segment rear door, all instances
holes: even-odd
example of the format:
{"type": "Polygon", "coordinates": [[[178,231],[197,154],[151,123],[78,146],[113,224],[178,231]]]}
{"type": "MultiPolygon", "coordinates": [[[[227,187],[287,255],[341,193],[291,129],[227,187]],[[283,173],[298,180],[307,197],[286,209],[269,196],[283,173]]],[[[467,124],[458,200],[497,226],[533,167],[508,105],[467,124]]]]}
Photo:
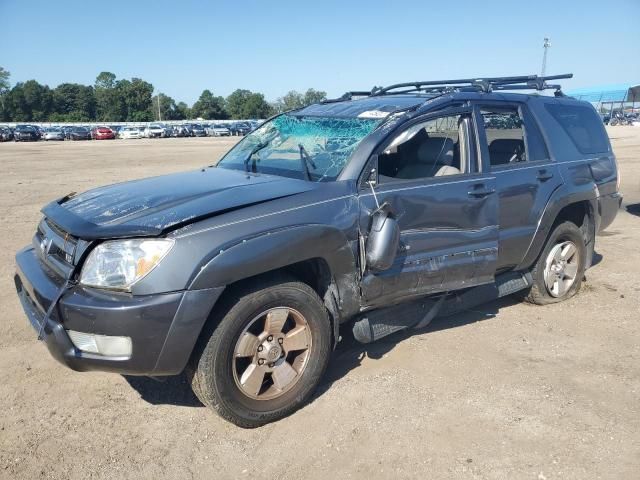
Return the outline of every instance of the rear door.
{"type": "Polygon", "coordinates": [[[562,180],[557,168],[557,164],[553,161],[537,123],[525,104],[502,102],[482,102],[475,106],[476,121],[479,126],[479,142],[482,169],[496,178],[498,194],[499,253],[496,267],[498,271],[507,270],[519,264],[528,250],[538,226],[538,222],[552,193],[561,185],[562,180]]]}
{"type": "Polygon", "coordinates": [[[365,268],[362,275],[361,289],[367,305],[378,306],[405,298],[492,282],[496,265],[498,236],[496,183],[493,175],[480,172],[476,151],[476,133],[471,109],[456,109],[416,119],[381,145],[371,164],[377,174],[377,184],[373,192],[370,185],[363,184],[359,195],[360,209],[360,227],[363,249],[371,222],[370,214],[379,204],[388,203],[400,227],[400,243],[392,268],[382,272],[373,272],[365,268]]]}

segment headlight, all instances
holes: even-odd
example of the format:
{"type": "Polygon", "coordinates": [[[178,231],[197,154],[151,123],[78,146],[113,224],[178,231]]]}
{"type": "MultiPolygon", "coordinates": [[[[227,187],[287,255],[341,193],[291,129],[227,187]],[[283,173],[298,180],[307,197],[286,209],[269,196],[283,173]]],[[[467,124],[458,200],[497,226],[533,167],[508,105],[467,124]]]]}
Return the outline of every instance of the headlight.
{"type": "Polygon", "coordinates": [[[129,291],[132,285],[144,277],[156,267],[173,246],[174,241],[170,239],[134,239],[121,241],[108,241],[99,245],[91,252],[86,260],[81,272],[80,283],[88,286],[129,291]]]}

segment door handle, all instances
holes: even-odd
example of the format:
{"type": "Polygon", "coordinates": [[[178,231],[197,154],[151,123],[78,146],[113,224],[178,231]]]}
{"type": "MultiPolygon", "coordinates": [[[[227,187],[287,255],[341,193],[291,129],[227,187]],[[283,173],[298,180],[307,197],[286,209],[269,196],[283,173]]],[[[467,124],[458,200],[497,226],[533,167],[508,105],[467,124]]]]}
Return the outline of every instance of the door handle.
{"type": "Polygon", "coordinates": [[[495,189],[485,188],[487,187],[483,184],[476,184],[468,191],[468,195],[474,197],[484,197],[489,195],[495,193],[495,189]]]}
{"type": "Polygon", "coordinates": [[[538,172],[537,179],[542,182],[543,182],[552,178],[553,177],[553,173],[543,169],[538,172]]]}

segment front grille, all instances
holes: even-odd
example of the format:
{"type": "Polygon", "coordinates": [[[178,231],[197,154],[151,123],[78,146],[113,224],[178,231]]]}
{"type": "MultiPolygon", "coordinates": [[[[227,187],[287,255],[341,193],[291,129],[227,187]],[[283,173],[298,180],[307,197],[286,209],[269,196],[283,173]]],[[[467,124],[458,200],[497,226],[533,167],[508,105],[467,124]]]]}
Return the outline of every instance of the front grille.
{"type": "Polygon", "coordinates": [[[48,219],[43,219],[40,223],[36,232],[33,242],[40,258],[59,275],[65,278],[69,278],[73,270],[78,240],[76,238],[65,232],[48,219]]]}

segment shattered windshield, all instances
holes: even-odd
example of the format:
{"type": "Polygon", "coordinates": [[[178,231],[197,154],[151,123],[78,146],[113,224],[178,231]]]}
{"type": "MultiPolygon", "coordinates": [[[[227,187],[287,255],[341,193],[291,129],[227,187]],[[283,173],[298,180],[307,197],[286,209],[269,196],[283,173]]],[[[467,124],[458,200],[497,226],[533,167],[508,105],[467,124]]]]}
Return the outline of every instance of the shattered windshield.
{"type": "Polygon", "coordinates": [[[275,118],[248,135],[231,150],[218,164],[219,168],[237,169],[255,173],[263,173],[304,179],[312,181],[334,181],[347,164],[353,152],[361,141],[380,123],[381,119],[317,117],[298,117],[288,113],[275,118]]]}

